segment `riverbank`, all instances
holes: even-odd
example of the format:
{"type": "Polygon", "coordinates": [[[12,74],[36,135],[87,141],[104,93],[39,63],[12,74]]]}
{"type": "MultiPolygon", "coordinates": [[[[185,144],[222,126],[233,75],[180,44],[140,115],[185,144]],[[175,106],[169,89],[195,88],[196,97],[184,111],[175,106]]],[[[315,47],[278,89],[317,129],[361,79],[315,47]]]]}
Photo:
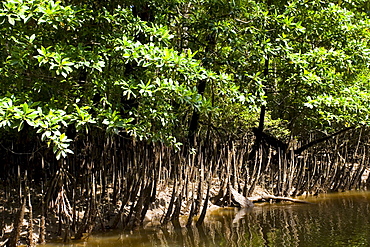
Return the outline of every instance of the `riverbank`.
{"type": "MultiPolygon", "coordinates": [[[[30,208],[28,203],[24,209],[23,216],[19,230],[19,239],[18,244],[23,245],[30,245],[32,237],[32,244],[40,243],[40,239],[41,231],[45,229],[45,236],[41,236],[47,241],[65,241],[65,233],[62,227],[65,222],[61,222],[56,211],[61,209],[54,207],[48,210],[47,216],[45,222],[43,222],[40,202],[39,198],[31,198],[33,206],[30,208]]],[[[173,186],[164,186],[164,181],[158,189],[154,202],[150,204],[145,214],[141,224],[135,228],[167,227],[172,227],[174,219],[170,219],[165,225],[165,218],[169,211],[171,205],[173,194],[173,186]]],[[[124,218],[130,214],[132,204],[125,205],[122,211],[122,201],[118,200],[116,204],[111,206],[111,211],[98,212],[91,233],[101,232],[105,232],[111,229],[126,229],[124,225],[124,218]],[[117,219],[121,216],[121,220],[117,219]]],[[[0,189],[0,208],[2,212],[2,230],[0,246],[7,244],[14,231],[14,226],[15,220],[19,215],[21,209],[17,203],[17,197],[12,199],[5,195],[4,188],[0,189]]],[[[197,214],[191,212],[193,200],[189,199],[197,196],[196,191],[185,195],[181,204],[178,221],[180,227],[184,227],[188,224],[190,214],[194,214],[193,225],[195,225],[204,206],[205,200],[207,196],[207,189],[205,187],[201,196],[202,200],[199,204],[203,206],[199,209],[197,214]]],[[[217,205],[211,202],[220,194],[222,183],[217,179],[213,179],[209,193],[209,198],[206,208],[207,216],[221,209],[222,205],[217,205]]],[[[251,197],[251,199],[266,195],[266,191],[260,187],[256,187],[251,197]]],[[[231,194],[225,194],[224,197],[229,197],[229,202],[228,206],[241,207],[231,194]]],[[[89,211],[84,210],[79,210],[77,218],[84,218],[89,211]]],[[[72,214],[70,205],[58,213],[65,214],[72,214]]],[[[195,188],[197,184],[190,184],[189,186],[195,188]]],[[[83,239],[90,237],[86,234],[83,239]]],[[[107,205],[113,202],[106,201],[107,205]]],[[[223,198],[218,198],[219,201],[223,198]]]]}
{"type": "Polygon", "coordinates": [[[80,149],[80,155],[60,162],[51,163],[41,159],[40,163],[33,159],[33,167],[19,167],[19,174],[14,174],[15,170],[7,170],[9,176],[2,179],[0,185],[2,217],[1,218],[1,243],[14,239],[23,244],[58,240],[63,241],[80,240],[90,236],[92,232],[110,231],[114,229],[133,230],[145,227],[190,227],[203,224],[206,214],[219,207],[238,207],[249,203],[244,197],[254,200],[275,201],[287,197],[295,198],[304,195],[315,195],[331,192],[367,189],[370,183],[367,151],[366,147],[354,149],[347,141],[345,145],[332,144],[336,147],[314,146],[309,151],[296,156],[293,151],[278,152],[272,148],[261,149],[251,157],[251,142],[247,140],[231,142],[220,145],[199,145],[194,153],[180,152],[161,144],[152,144],[138,143],[121,139],[119,143],[108,140],[103,146],[104,152],[99,153],[94,149],[80,149]]]}
{"type": "MultiPolygon", "coordinates": [[[[210,186],[208,198],[206,202],[208,187],[203,187],[202,198],[199,204],[198,212],[194,213],[194,199],[199,195],[197,189],[197,184],[189,182],[188,186],[194,189],[183,195],[181,205],[178,206],[174,205],[173,197],[174,193],[174,185],[170,186],[165,186],[165,181],[160,181],[156,194],[155,199],[149,206],[144,215],[140,225],[134,227],[137,229],[148,228],[165,227],[191,227],[191,225],[195,225],[203,210],[206,210],[206,217],[217,214],[224,206],[238,208],[241,206],[233,193],[238,193],[238,196],[243,197],[240,193],[236,192],[232,187],[226,188],[223,182],[218,179],[212,179],[210,186]],[[174,212],[179,209],[178,218],[173,218],[174,212]],[[221,191],[225,191],[221,198],[221,191]],[[169,219],[165,218],[170,215],[169,219]],[[172,211],[169,207],[173,207],[172,211]]],[[[64,241],[69,242],[70,240],[65,238],[67,234],[63,228],[65,218],[59,217],[56,211],[63,215],[72,214],[77,215],[78,219],[83,219],[89,212],[88,210],[78,209],[78,213],[71,211],[77,209],[65,204],[65,209],[54,207],[48,210],[46,221],[43,222],[40,202],[39,198],[33,198],[33,207],[26,206],[20,228],[18,244],[25,245],[30,245],[32,236],[32,244],[40,243],[44,239],[51,242],[60,241],[64,241]],[[41,237],[43,229],[46,235],[41,237]]],[[[111,200],[107,201],[102,201],[106,205],[105,210],[110,207],[110,211],[98,211],[90,233],[81,237],[86,240],[93,233],[101,233],[115,229],[128,230],[125,226],[125,221],[133,211],[134,205],[129,203],[122,207],[122,201],[118,200],[114,206],[111,200]]],[[[5,194],[2,187],[1,194],[2,228],[1,241],[0,246],[5,245],[14,233],[14,227],[15,217],[19,217],[19,210],[15,196],[12,201],[5,194]]],[[[247,198],[253,201],[265,201],[269,203],[283,198],[274,197],[261,187],[256,185],[253,194],[247,198]]],[[[286,200],[285,196],[283,201],[294,204],[305,201],[286,200]]],[[[101,197],[101,192],[99,189],[96,194],[101,197]]],[[[108,189],[108,197],[113,191],[108,189]]],[[[243,218],[242,214],[235,218],[243,218]]]]}
{"type": "Polygon", "coordinates": [[[102,233],[93,234],[86,242],[72,242],[68,245],[60,243],[47,244],[46,247],[69,247],[92,246],[108,247],[119,246],[133,247],[146,246],[166,247],[171,246],[185,246],[192,247],[205,246],[209,247],[224,246],[290,246],[294,247],[309,246],[370,246],[370,240],[368,234],[370,227],[369,209],[370,197],[370,192],[351,191],[342,193],[322,194],[318,196],[309,196],[304,199],[315,204],[298,204],[286,203],[270,204],[266,203],[258,204],[251,210],[241,210],[234,208],[223,208],[208,214],[202,226],[176,229],[171,225],[164,227],[148,227],[132,231],[113,230],[102,233]]]}

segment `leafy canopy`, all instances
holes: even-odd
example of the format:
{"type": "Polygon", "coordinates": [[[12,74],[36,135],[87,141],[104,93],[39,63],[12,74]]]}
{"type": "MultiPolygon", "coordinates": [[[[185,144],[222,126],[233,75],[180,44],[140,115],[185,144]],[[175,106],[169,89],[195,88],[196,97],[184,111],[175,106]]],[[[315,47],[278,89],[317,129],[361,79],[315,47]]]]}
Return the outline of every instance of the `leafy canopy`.
{"type": "Polygon", "coordinates": [[[26,124],[41,134],[41,139],[52,145],[58,159],[72,152],[68,147],[71,140],[65,134],[67,127],[72,125],[82,134],[88,132],[92,127],[105,129],[111,133],[127,135],[142,139],[159,140],[178,145],[176,138],[176,129],[182,116],[193,109],[206,110],[210,107],[198,93],[195,87],[198,80],[228,80],[227,75],[218,75],[200,66],[200,62],[194,59],[190,49],[185,52],[177,51],[170,45],[173,36],[165,26],[158,24],[145,22],[134,16],[130,7],[125,8],[118,5],[109,9],[103,6],[97,12],[95,4],[67,5],[60,1],[35,0],[31,1],[13,0],[1,3],[0,8],[1,55],[0,76],[0,127],[6,130],[14,129],[21,130],[26,124]]]}
{"type": "Polygon", "coordinates": [[[54,149],[58,159],[72,152],[69,148],[72,139],[65,134],[68,127],[73,126],[81,136],[96,128],[110,133],[178,145],[186,137],[191,116],[195,112],[200,114],[198,135],[213,133],[213,137],[230,136],[239,137],[258,122],[258,109],[263,105],[267,107],[267,126],[279,125],[281,133],[299,135],[302,131],[350,126],[369,125],[369,44],[370,36],[369,5],[367,1],[307,1],[303,0],[283,1],[264,1],[240,0],[236,1],[164,0],[90,2],[82,3],[77,1],[10,0],[0,3],[0,128],[4,131],[19,131],[26,127],[31,128],[54,149]]]}

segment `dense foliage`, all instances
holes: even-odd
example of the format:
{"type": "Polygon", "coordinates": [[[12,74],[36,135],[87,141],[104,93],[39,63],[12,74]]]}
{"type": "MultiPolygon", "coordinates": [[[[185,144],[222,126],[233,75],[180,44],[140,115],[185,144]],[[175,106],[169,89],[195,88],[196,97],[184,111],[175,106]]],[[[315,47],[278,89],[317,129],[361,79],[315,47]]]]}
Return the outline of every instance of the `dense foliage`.
{"type": "MultiPolygon", "coordinates": [[[[233,81],[243,95],[245,101],[243,105],[227,104],[222,106],[233,110],[215,116],[214,122],[224,123],[237,118],[243,122],[251,115],[246,106],[253,108],[265,104],[273,120],[286,120],[288,129],[295,135],[300,133],[303,127],[307,130],[340,128],[346,125],[368,124],[369,90],[368,86],[369,52],[369,4],[364,1],[344,1],[340,3],[324,1],[259,1],[212,1],[187,4],[180,8],[172,24],[177,29],[182,26],[180,43],[199,51],[196,57],[203,61],[203,65],[213,70],[220,71],[233,75],[233,81]]],[[[209,97],[214,97],[215,92],[222,91],[221,87],[215,90],[210,86],[209,97]]],[[[222,96],[217,99],[217,104],[222,104],[222,96]]]]}
{"type": "Polygon", "coordinates": [[[173,36],[164,25],[147,23],[133,16],[131,9],[118,6],[111,10],[102,6],[97,12],[94,5],[72,6],[61,2],[37,1],[8,1],[3,4],[1,11],[2,32],[1,101],[1,128],[6,129],[16,129],[20,131],[26,124],[41,134],[41,138],[53,146],[58,158],[72,151],[68,149],[68,143],[72,140],[64,134],[69,126],[82,133],[97,127],[118,134],[126,134],[143,139],[168,141],[177,145],[174,132],[182,125],[181,120],[191,107],[204,111],[208,108],[205,100],[194,90],[197,80],[227,80],[227,76],[221,77],[205,69],[194,59],[191,51],[177,51],[171,47],[170,42],[173,36]]]}
{"type": "Polygon", "coordinates": [[[153,141],[161,141],[179,146],[192,131],[197,135],[212,134],[213,138],[240,137],[250,128],[257,125],[259,107],[267,107],[266,124],[276,135],[299,135],[304,130],[333,129],[369,124],[369,40],[370,36],[369,5],[366,1],[263,1],[112,1],[108,3],[97,1],[82,3],[77,1],[9,0],[0,5],[1,36],[0,97],[0,120],[1,134],[25,128],[53,147],[58,159],[73,152],[67,148],[74,137],[65,133],[75,131],[82,136],[92,128],[98,128],[110,133],[153,141]]]}

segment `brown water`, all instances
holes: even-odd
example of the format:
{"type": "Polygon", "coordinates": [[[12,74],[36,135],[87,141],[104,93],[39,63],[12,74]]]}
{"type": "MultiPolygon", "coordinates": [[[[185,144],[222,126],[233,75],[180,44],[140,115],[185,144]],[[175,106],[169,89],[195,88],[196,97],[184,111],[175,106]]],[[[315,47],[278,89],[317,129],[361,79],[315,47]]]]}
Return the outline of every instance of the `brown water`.
{"type": "Polygon", "coordinates": [[[206,247],[213,246],[314,246],[370,246],[370,192],[350,192],[346,193],[329,194],[305,199],[316,204],[294,204],[288,203],[257,205],[251,210],[238,211],[237,209],[224,209],[210,214],[202,227],[175,229],[169,228],[143,229],[132,232],[122,232],[118,231],[95,235],[91,236],[87,242],[77,242],[69,245],[57,244],[49,244],[45,246],[66,246],[70,247],[85,246],[110,247],[117,246],[140,247],[149,246],[188,246],[195,247],[202,246],[206,247]]]}

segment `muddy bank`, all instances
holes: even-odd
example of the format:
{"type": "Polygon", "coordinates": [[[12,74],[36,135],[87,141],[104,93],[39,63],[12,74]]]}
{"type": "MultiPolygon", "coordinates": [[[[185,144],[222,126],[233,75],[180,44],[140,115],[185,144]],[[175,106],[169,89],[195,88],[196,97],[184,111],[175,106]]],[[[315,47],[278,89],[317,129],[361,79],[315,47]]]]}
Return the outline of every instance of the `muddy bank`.
{"type": "MultiPolygon", "coordinates": [[[[230,208],[253,207],[253,203],[258,203],[263,202],[272,203],[283,200],[292,203],[297,203],[306,202],[286,197],[275,197],[262,187],[256,186],[250,197],[245,197],[230,186],[228,188],[222,187],[224,183],[218,179],[213,179],[209,191],[206,187],[201,194],[198,211],[195,213],[195,200],[199,195],[198,191],[194,189],[182,195],[181,204],[174,201],[174,188],[177,186],[169,185],[165,186],[166,183],[163,180],[157,190],[154,201],[150,204],[140,220],[140,223],[131,229],[139,228],[166,227],[172,228],[195,226],[199,221],[203,211],[210,215],[224,207],[230,208]]],[[[19,209],[16,197],[10,198],[4,194],[4,188],[1,189],[1,209],[2,213],[1,224],[2,229],[0,246],[13,246],[9,243],[14,235],[16,224],[16,219],[20,220],[19,235],[17,245],[33,245],[47,241],[61,241],[68,242],[74,239],[77,232],[66,232],[65,224],[84,219],[92,212],[86,208],[79,208],[71,206],[68,197],[60,193],[48,208],[46,215],[43,218],[42,207],[42,201],[37,198],[26,198],[25,206],[19,209]],[[31,205],[27,200],[31,199],[31,205]],[[73,215],[77,218],[68,217],[73,215]]],[[[134,214],[133,209],[137,205],[133,202],[125,204],[119,199],[114,205],[111,200],[102,200],[102,204],[98,206],[94,220],[91,224],[89,233],[83,234],[82,239],[88,238],[91,233],[104,232],[113,229],[117,229],[128,230],[127,221],[134,214]]],[[[198,187],[194,182],[187,185],[191,188],[198,187]]],[[[112,189],[108,189],[108,195],[114,191],[112,189]]],[[[97,191],[97,196],[101,196],[101,191],[97,191]]]]}

